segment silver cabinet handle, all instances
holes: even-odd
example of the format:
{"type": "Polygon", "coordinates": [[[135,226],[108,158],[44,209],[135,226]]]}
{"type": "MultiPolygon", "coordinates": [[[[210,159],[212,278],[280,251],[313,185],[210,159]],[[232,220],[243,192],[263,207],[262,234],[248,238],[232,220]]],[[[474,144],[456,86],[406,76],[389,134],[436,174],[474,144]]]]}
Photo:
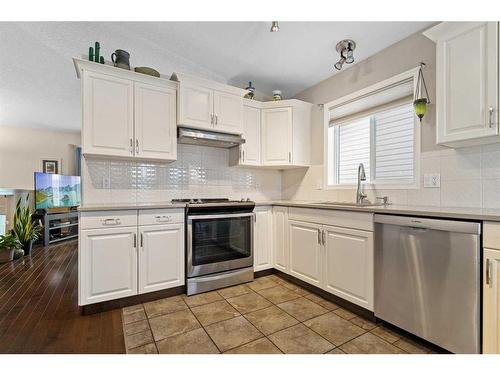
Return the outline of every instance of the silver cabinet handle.
{"type": "Polygon", "coordinates": [[[321,246],[322,241],[321,230],[318,229],[318,244],[320,244],[321,246]]]}
{"type": "Polygon", "coordinates": [[[140,236],[140,247],[143,248],[143,233],[141,233],[140,236]]]}
{"type": "Polygon", "coordinates": [[[289,163],[291,163],[291,152],[289,152],[289,163]]]}
{"type": "Polygon", "coordinates": [[[133,144],[133,140],[134,139],[130,138],[130,151],[132,155],[134,152],[133,144]]]}
{"type": "Polygon", "coordinates": [[[216,113],[215,115],[215,125],[219,124],[218,123],[218,117],[216,113]]]}
{"type": "Polygon", "coordinates": [[[106,218],[108,219],[103,219],[102,223],[104,224],[102,225],[119,225],[121,223],[119,218],[106,218]]]}
{"type": "Polygon", "coordinates": [[[167,222],[171,221],[171,217],[166,215],[159,215],[155,216],[155,219],[159,222],[167,222]]]}
{"type": "Polygon", "coordinates": [[[323,230],[322,233],[322,242],[324,246],[326,243],[326,231],[323,230]]]}
{"type": "Polygon", "coordinates": [[[491,277],[492,269],[491,271],[492,263],[490,259],[487,259],[486,262],[486,283],[491,289],[492,285],[491,281],[491,277]]]}
{"type": "Polygon", "coordinates": [[[134,248],[137,248],[137,235],[138,234],[134,233],[134,248]]]}
{"type": "Polygon", "coordinates": [[[245,159],[245,151],[242,151],[243,159],[242,159],[244,163],[245,159]]]}
{"type": "Polygon", "coordinates": [[[136,154],[139,154],[139,141],[140,140],[136,139],[136,154]]]}
{"type": "Polygon", "coordinates": [[[211,116],[211,124],[214,124],[214,114],[209,115],[211,116]]]}
{"type": "Polygon", "coordinates": [[[489,108],[489,128],[492,128],[493,126],[493,115],[494,109],[491,105],[489,108]]]}

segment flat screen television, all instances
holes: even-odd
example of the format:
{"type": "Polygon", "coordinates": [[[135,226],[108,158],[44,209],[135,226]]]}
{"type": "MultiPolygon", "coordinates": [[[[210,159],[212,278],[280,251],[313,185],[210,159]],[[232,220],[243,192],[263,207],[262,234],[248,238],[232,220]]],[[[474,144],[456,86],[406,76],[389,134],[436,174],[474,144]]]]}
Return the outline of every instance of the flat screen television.
{"type": "Polygon", "coordinates": [[[79,206],[81,202],[81,189],[80,176],[68,176],[64,175],[35,172],[35,208],[38,209],[47,209],[45,210],[64,208],[69,208],[79,206]]]}

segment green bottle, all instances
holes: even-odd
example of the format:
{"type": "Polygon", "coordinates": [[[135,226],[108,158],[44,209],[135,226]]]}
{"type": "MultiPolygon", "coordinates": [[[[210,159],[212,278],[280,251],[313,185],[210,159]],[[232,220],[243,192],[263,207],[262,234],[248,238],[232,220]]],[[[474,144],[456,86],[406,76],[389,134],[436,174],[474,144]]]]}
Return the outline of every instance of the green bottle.
{"type": "Polygon", "coordinates": [[[91,45],[89,48],[88,57],[89,55],[89,61],[94,61],[94,49],[91,45]]]}
{"type": "Polygon", "coordinates": [[[100,59],[100,43],[96,41],[95,44],[95,52],[94,61],[98,63],[99,63],[100,59]]]}

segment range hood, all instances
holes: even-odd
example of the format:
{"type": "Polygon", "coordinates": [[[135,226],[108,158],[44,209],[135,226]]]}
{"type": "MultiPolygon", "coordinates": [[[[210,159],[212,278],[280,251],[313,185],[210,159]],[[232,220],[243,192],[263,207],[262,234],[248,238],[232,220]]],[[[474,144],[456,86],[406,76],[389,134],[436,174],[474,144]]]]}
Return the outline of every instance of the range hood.
{"type": "Polygon", "coordinates": [[[210,131],[179,127],[178,130],[178,143],[215,147],[222,148],[231,148],[239,146],[241,144],[246,143],[242,136],[224,133],[219,133],[210,131]]]}

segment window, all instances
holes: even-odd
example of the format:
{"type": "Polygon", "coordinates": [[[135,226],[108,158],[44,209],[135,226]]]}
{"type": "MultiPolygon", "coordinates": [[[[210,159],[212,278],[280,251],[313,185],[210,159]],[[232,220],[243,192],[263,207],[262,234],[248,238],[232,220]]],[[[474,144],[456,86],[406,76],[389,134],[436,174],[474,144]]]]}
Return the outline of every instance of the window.
{"type": "Polygon", "coordinates": [[[349,185],[357,183],[357,170],[360,163],[364,164],[367,181],[373,184],[395,184],[404,185],[413,184],[415,179],[415,124],[413,107],[410,101],[381,110],[365,113],[360,117],[345,121],[333,121],[329,124],[328,133],[328,185],[349,185]]]}
{"type": "Polygon", "coordinates": [[[420,127],[415,118],[412,102],[415,84],[417,82],[419,67],[412,69],[348,95],[325,104],[324,157],[325,188],[351,188],[357,181],[358,164],[363,163],[369,188],[416,188],[419,174],[420,127]]]}

